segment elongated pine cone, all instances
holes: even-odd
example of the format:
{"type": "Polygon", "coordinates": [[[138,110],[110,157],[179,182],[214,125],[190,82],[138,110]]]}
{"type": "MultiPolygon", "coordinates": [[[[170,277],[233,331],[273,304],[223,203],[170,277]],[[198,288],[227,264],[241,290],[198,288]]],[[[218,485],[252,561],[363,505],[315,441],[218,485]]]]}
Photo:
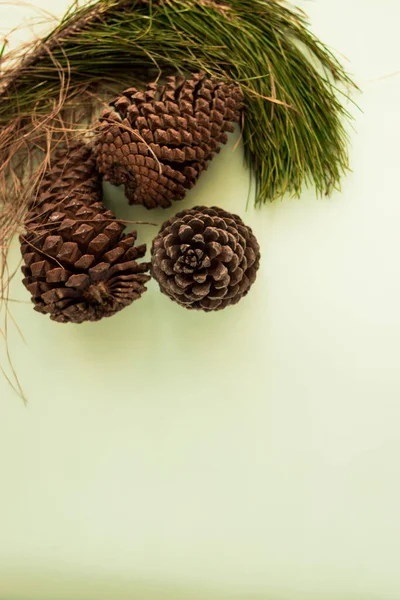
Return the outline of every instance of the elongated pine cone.
{"type": "Polygon", "coordinates": [[[240,217],[217,207],[208,208],[203,206],[199,206],[192,209],[181,212],[164,223],[152,246],[152,274],[159,284],[162,292],[186,308],[208,311],[219,310],[236,303],[247,294],[255,280],[260,260],[260,252],[259,245],[251,229],[245,225],[240,217]]]}
{"type": "Polygon", "coordinates": [[[232,123],[239,122],[243,104],[241,88],[235,84],[206,78],[204,74],[200,73],[187,80],[184,76],[167,76],[165,85],[154,83],[148,85],[146,91],[139,91],[135,88],[127,89],[104,110],[100,118],[97,141],[95,147],[99,172],[114,185],[124,184],[126,196],[131,204],[141,204],[149,208],[171,206],[171,201],[183,199],[187,190],[193,187],[202,171],[207,168],[208,163],[220,149],[220,145],[227,142],[227,133],[234,130],[232,123]]]}
{"type": "Polygon", "coordinates": [[[94,160],[88,147],[74,148],[57,153],[51,169],[44,177],[36,200],[26,218],[26,233],[20,238],[22,255],[25,264],[22,268],[24,276],[23,282],[31,294],[36,311],[49,315],[53,321],[80,323],[87,321],[96,321],[104,317],[111,316],[140,297],[146,289],[145,284],[151,277],[145,272],[149,270],[149,263],[138,263],[137,259],[142,258],[146,251],[145,245],[134,247],[137,232],[122,234],[125,226],[116,219],[113,212],[106,209],[101,201],[101,190],[94,160]]]}

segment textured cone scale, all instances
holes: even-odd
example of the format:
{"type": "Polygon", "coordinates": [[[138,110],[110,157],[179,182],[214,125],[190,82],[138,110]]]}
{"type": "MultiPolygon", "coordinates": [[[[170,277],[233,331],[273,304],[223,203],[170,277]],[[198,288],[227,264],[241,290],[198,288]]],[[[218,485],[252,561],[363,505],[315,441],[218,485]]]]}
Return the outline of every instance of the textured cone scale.
{"type": "Polygon", "coordinates": [[[208,311],[219,310],[236,303],[247,294],[255,280],[260,260],[260,252],[259,245],[251,229],[244,224],[240,217],[217,207],[209,208],[201,206],[179,213],[164,223],[160,232],[153,242],[152,251],[152,274],[159,284],[162,292],[186,308],[208,311]]]}
{"type": "Polygon", "coordinates": [[[232,123],[239,122],[243,104],[243,97],[239,86],[207,78],[201,73],[190,79],[179,76],[167,77],[165,85],[155,83],[149,84],[144,92],[133,88],[127,89],[104,110],[100,118],[97,141],[95,147],[99,172],[114,185],[124,184],[126,196],[131,204],[141,204],[149,208],[170,206],[172,201],[183,199],[187,190],[193,187],[202,171],[207,168],[208,163],[220,149],[220,145],[227,142],[227,133],[233,131],[232,123]]]}
{"type": "Polygon", "coordinates": [[[135,247],[136,233],[122,234],[125,226],[115,218],[113,212],[106,209],[101,202],[101,192],[90,151],[86,148],[70,152],[64,151],[57,155],[49,172],[45,176],[40,187],[37,199],[26,219],[26,233],[20,238],[22,255],[25,265],[21,268],[25,277],[23,282],[31,294],[36,311],[49,315],[54,321],[80,323],[87,321],[96,321],[104,317],[111,316],[140,297],[146,289],[145,284],[150,278],[148,274],[149,264],[136,262],[145,255],[146,246],[135,247]]]}
{"type": "Polygon", "coordinates": [[[37,189],[35,200],[30,209],[30,216],[38,215],[47,210],[52,208],[68,199],[77,198],[88,205],[101,200],[101,178],[96,166],[96,161],[90,147],[80,141],[74,141],[66,148],[62,148],[54,153],[47,171],[44,175],[37,189]]]}

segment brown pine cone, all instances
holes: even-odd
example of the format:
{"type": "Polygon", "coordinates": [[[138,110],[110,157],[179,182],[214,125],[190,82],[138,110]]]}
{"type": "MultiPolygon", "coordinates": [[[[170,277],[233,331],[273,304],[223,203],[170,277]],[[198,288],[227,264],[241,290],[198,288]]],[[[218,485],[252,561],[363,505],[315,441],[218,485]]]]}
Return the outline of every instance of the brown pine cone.
{"type": "Polygon", "coordinates": [[[191,309],[201,309],[205,311],[219,310],[236,303],[247,294],[255,280],[260,260],[260,252],[259,245],[251,229],[243,223],[240,217],[217,207],[209,208],[201,206],[179,213],[164,223],[152,246],[152,274],[159,283],[161,291],[184,307],[191,309]]]}
{"type": "Polygon", "coordinates": [[[110,104],[110,108],[104,110],[100,119],[95,150],[99,172],[114,185],[124,184],[127,198],[131,204],[141,204],[149,208],[171,206],[171,201],[183,199],[187,190],[194,186],[201,172],[207,168],[208,163],[220,149],[220,145],[227,142],[227,132],[233,131],[232,123],[239,121],[243,103],[242,91],[238,85],[206,78],[201,72],[190,79],[180,76],[167,77],[165,85],[151,83],[144,92],[133,88],[126,90],[110,104]]]}
{"type": "Polygon", "coordinates": [[[142,258],[147,250],[145,245],[134,247],[136,232],[121,234],[126,227],[102,204],[100,188],[95,183],[96,176],[88,177],[88,171],[81,161],[86,154],[82,151],[71,154],[67,152],[60,153],[53,164],[52,172],[46,174],[38,197],[26,219],[26,234],[20,237],[22,254],[25,265],[22,270],[25,277],[23,283],[30,292],[37,311],[49,315],[53,321],[80,323],[87,321],[96,321],[104,317],[111,316],[140,297],[146,289],[145,284],[150,278],[148,274],[149,263],[138,263],[137,259],[142,258]],[[64,175],[70,182],[71,188],[64,184],[64,175]]]}

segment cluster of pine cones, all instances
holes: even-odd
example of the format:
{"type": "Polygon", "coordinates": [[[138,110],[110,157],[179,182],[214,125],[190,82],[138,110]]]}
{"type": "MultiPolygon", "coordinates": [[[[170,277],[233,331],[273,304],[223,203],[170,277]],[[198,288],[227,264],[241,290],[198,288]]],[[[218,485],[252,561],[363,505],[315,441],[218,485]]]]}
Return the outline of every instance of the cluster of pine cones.
{"type": "Polygon", "coordinates": [[[35,309],[56,321],[80,323],[111,316],[140,297],[152,275],[158,281],[161,291],[186,308],[214,311],[236,303],[246,294],[255,280],[260,258],[259,245],[250,228],[239,217],[221,209],[201,206],[181,212],[164,223],[153,243],[151,263],[140,261],[147,253],[144,245],[135,246],[136,232],[124,233],[125,225],[102,203],[102,179],[125,186],[125,194],[130,203],[148,207],[169,207],[174,200],[181,200],[193,186],[240,119],[243,107],[243,97],[239,86],[207,78],[204,74],[196,74],[190,80],[181,76],[167,78],[165,84],[151,83],[145,91],[129,88],[110,103],[99,118],[94,143],[74,142],[53,154],[50,167],[40,182],[26,219],[25,232],[21,237],[24,284],[31,294],[35,309]]]}

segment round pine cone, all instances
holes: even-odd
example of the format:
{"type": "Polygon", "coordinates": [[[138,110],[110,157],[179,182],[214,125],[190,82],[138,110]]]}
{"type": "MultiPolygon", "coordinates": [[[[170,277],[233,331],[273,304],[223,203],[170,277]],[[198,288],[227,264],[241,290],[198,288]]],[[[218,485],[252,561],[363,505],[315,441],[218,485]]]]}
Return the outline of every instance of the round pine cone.
{"type": "Polygon", "coordinates": [[[125,227],[101,202],[101,188],[97,184],[98,177],[93,168],[94,162],[82,147],[81,151],[61,152],[55,158],[51,171],[45,175],[36,200],[26,218],[26,233],[20,238],[22,255],[25,264],[22,268],[24,276],[23,282],[31,294],[36,311],[49,315],[53,321],[80,323],[87,321],[96,321],[104,317],[111,316],[140,297],[146,289],[145,284],[150,278],[148,274],[149,263],[138,264],[137,259],[144,257],[146,249],[145,245],[134,247],[136,232],[122,234],[125,227]],[[84,155],[87,159],[84,165],[81,161],[84,155]]]}
{"type": "Polygon", "coordinates": [[[152,246],[152,274],[159,283],[161,291],[184,307],[191,309],[201,309],[205,311],[219,310],[236,303],[247,294],[255,280],[260,260],[260,252],[259,245],[251,229],[243,223],[240,217],[217,207],[209,208],[201,206],[179,213],[164,223],[152,246]]]}
{"type": "Polygon", "coordinates": [[[220,145],[227,142],[227,132],[233,132],[232,123],[239,121],[243,103],[242,91],[238,85],[206,78],[204,74],[200,73],[188,79],[182,76],[166,78],[166,85],[154,83],[148,85],[146,91],[139,91],[135,88],[127,89],[104,110],[100,118],[97,141],[95,147],[99,172],[114,185],[124,184],[126,196],[131,204],[141,204],[149,208],[170,206],[172,200],[183,199],[187,190],[194,186],[201,172],[207,168],[208,163],[220,149],[220,145]]]}

